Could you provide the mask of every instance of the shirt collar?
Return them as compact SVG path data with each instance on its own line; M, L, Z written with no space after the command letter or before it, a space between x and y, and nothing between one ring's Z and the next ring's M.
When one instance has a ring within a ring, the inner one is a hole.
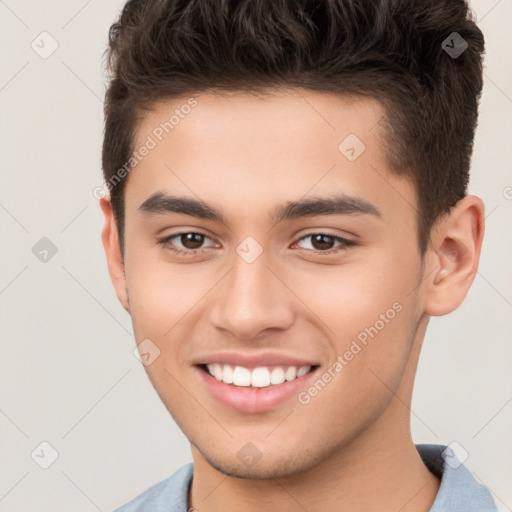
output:
M463 464L450 446L435 444L417 444L416 448L423 462L430 472L441 479L440 489L429 512L449 512L453 511L476 512L499 512L489 490L483 485L477 482L474 476Z

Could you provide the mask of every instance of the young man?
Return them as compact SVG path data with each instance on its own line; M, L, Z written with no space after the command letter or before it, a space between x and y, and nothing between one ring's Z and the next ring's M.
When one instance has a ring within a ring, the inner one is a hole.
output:
M497 510L491 495L458 460L450 445L414 445L410 432L410 405L416 368L429 317L449 314L463 302L477 271L484 229L483 201L466 193L471 152L482 85L483 37L464 1L449 0L374 2L359 0L273 1L131 0L110 30L108 61L111 79L106 96L103 159L106 197L99 200L106 220L102 236L112 280L119 300L132 317L136 340L149 378L169 412L191 442L193 464L188 464L117 511L213 512L238 510L422 512Z

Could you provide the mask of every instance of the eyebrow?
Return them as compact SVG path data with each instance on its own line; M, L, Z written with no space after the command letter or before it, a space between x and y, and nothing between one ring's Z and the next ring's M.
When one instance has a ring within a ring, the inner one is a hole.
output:
M382 219L382 214L377 207L360 197L340 195L328 198L316 198L289 202L284 205L278 206L271 215L271 219L277 222L304 217L311 217L325 215L357 215L368 214ZM139 210L148 215L157 215L169 213L179 213L199 218L211 220L226 224L226 219L221 211L201 201L191 198L167 195L161 192L157 192L152 195L139 206Z

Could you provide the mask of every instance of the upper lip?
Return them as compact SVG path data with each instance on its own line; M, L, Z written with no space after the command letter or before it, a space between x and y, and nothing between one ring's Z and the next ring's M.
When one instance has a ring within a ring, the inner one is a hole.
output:
M231 365L232 366L241 366L247 368L254 368L264 366L294 366L298 367L309 366L315 366L319 364L316 362L277 352L263 351L256 353L226 351L211 353L197 359L195 365L205 365L214 363Z

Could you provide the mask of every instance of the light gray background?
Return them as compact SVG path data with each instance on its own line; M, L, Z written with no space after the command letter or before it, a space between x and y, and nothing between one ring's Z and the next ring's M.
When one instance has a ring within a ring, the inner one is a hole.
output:
M135 346L130 319L117 301L109 279L100 238L102 216L91 190L102 183L100 161L103 125L102 104L105 82L101 67L108 29L124 2L120 0L55 0L43 2L0 0L0 49L1 162L0 219L3 227L0 272L1 341L0 380L0 510L4 512L109 511L170 474L191 458L187 441L161 403L132 352ZM415 442L460 443L469 454L465 465L492 490L501 510L512 510L512 384L511 379L512 255L512 138L512 0L486 1L471 2L487 43L484 91L475 145L470 193L481 196L486 205L487 223L480 269L467 299L453 315L431 319L419 367L412 407L412 428ZM49 442L60 456L46 471L30 457L43 440ZM60 45L52 55L44 60L30 46L43 30L48 32ZM48 237L59 250L46 264L36 259L31 248L43 237Z

